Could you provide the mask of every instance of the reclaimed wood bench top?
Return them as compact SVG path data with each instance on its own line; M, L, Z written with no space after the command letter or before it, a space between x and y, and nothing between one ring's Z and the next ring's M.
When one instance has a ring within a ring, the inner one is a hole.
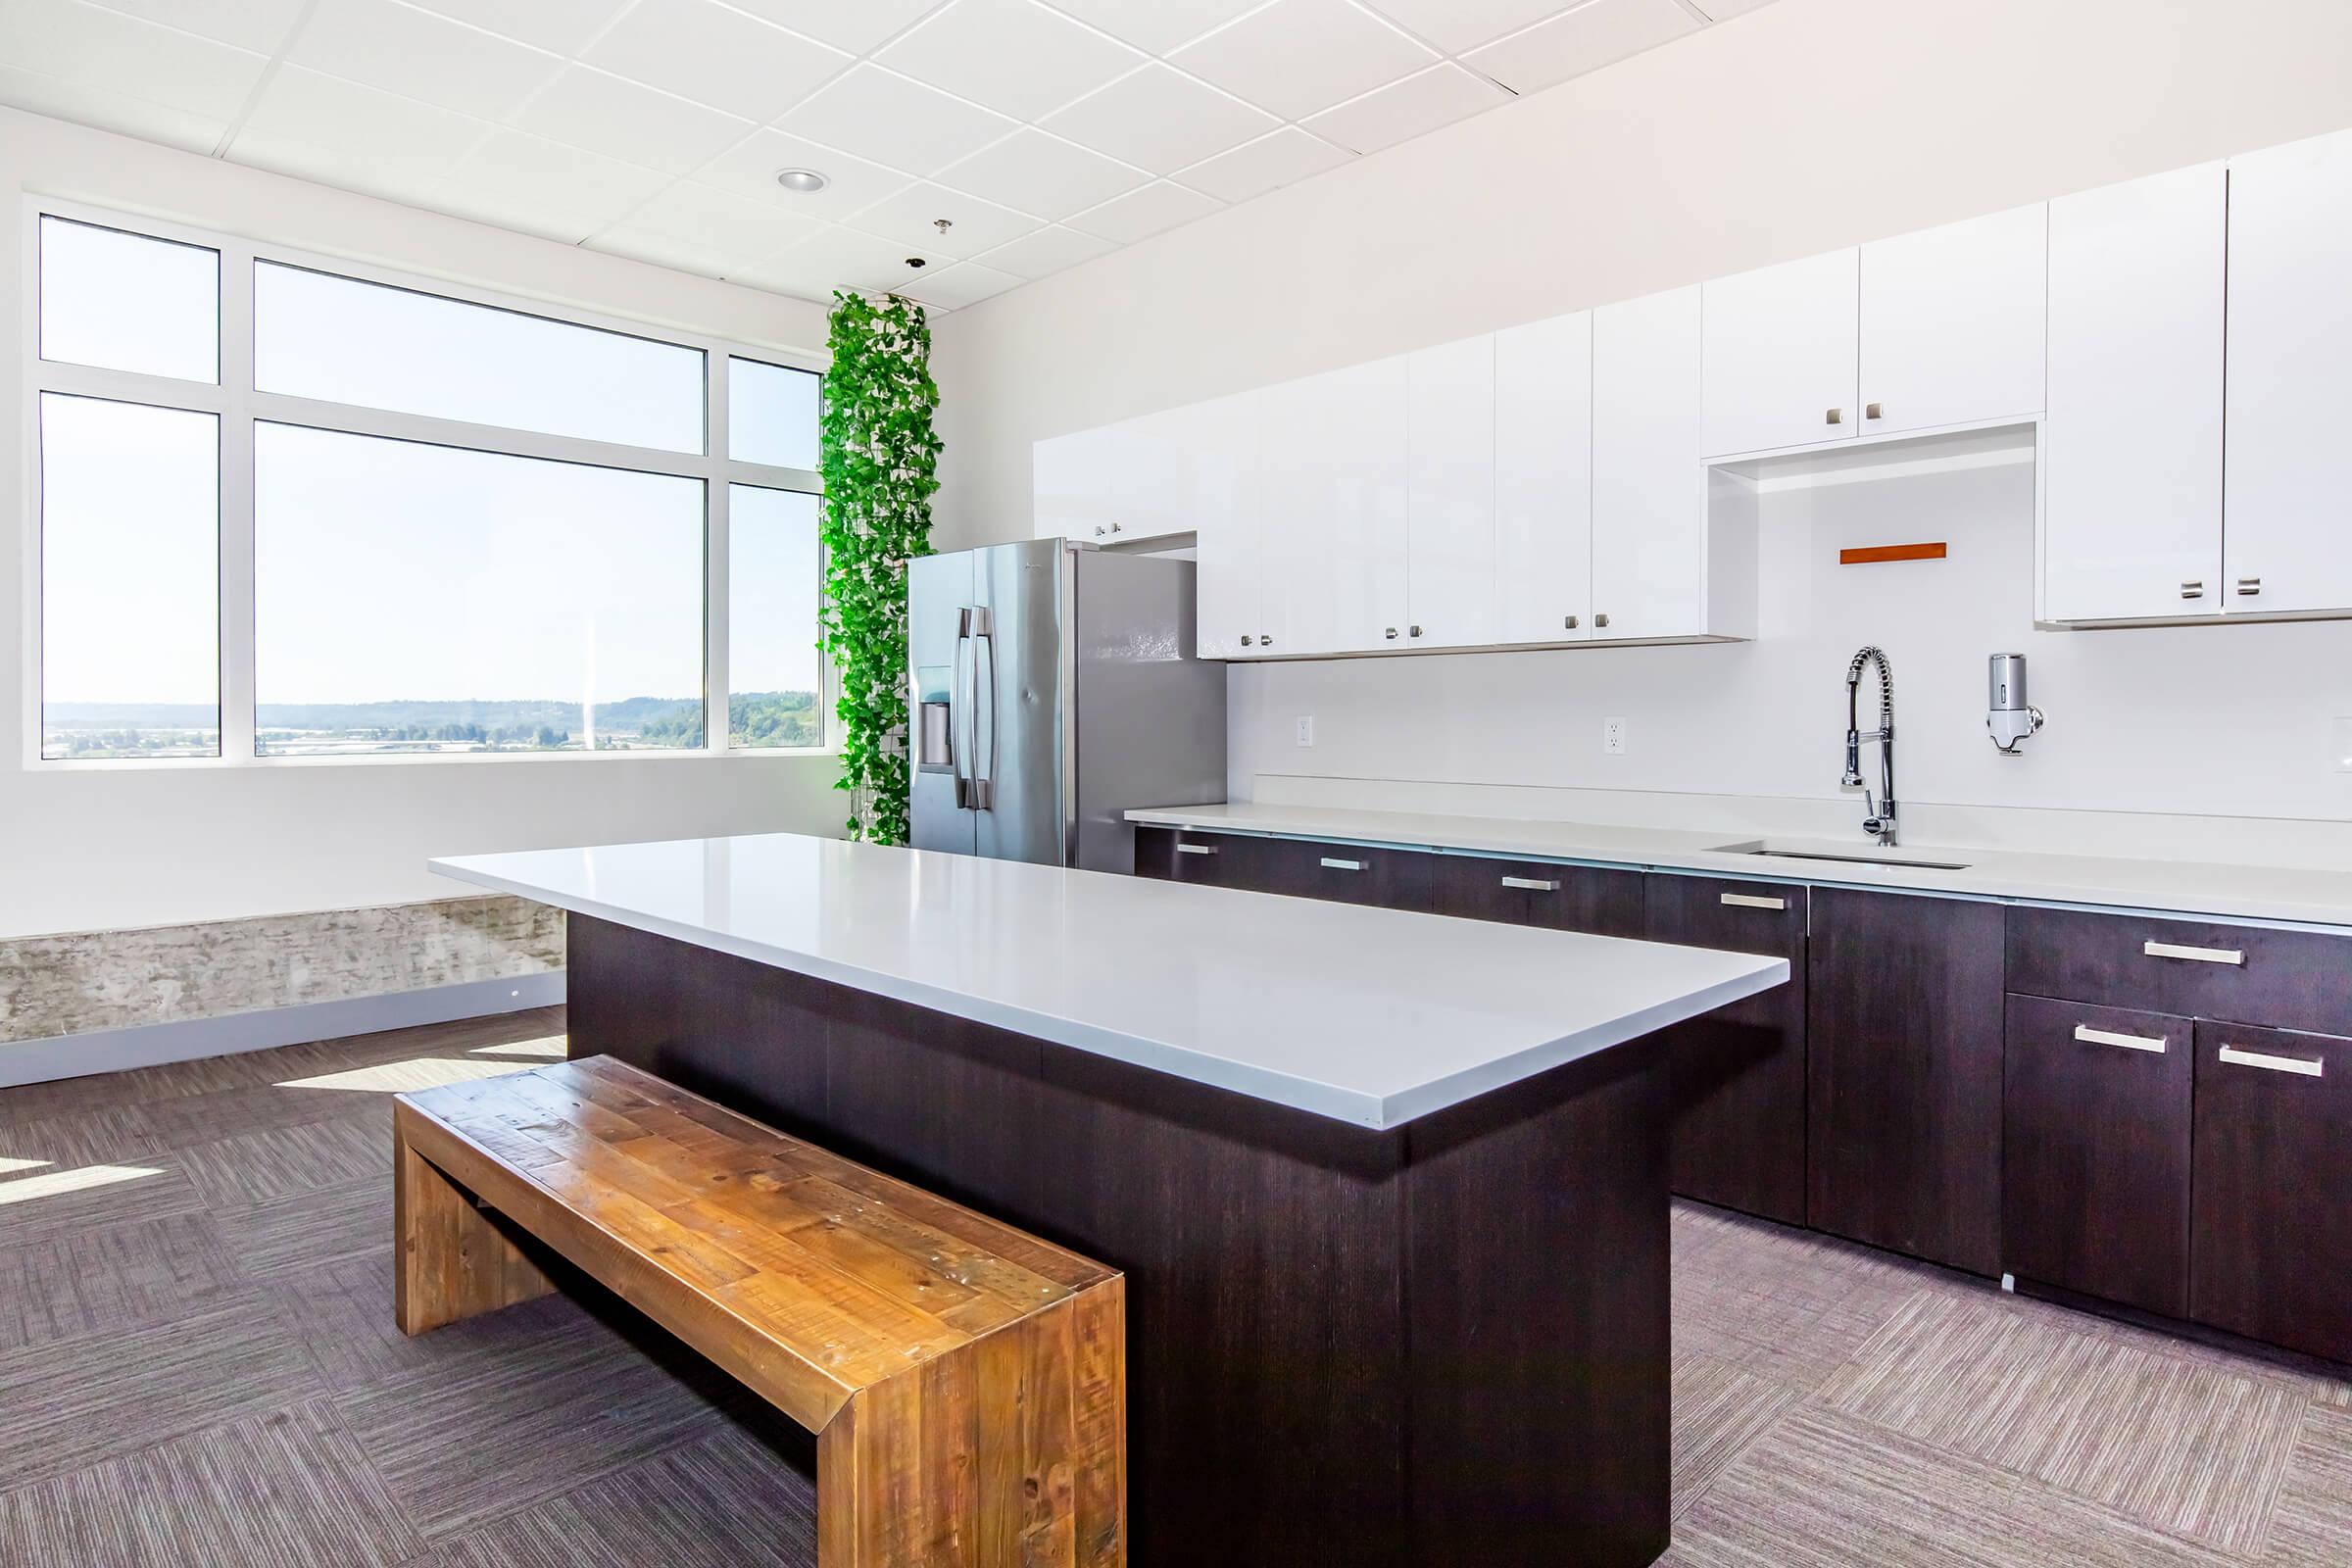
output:
M419 1155L598 1277L811 1431L820 1431L853 1396L1117 1277L1103 1265L779 1132L605 1056L400 1096L396 1108L401 1135Z

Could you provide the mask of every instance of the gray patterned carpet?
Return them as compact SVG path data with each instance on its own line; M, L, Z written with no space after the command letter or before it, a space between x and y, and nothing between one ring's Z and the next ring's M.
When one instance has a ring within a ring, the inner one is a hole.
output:
M388 1094L426 1082L527 1065L560 1049L560 1011L390 1034L0 1093L0 1564L21 1568L811 1568L808 1442L591 1287L408 1342L391 1324ZM1694 1206L1676 1210L1676 1568L2341 1568L2352 1563L2352 1388L2320 1368L2263 1360L2004 1296L1982 1283Z

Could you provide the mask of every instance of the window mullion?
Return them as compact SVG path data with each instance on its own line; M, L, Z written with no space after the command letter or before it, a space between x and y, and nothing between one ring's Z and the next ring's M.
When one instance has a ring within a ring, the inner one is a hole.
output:
M257 676L256 667L253 386L253 256L249 249L221 248L220 361L223 407L221 413L220 528L221 752L223 761L232 766L252 765L257 760Z
M731 495L726 473L729 421L729 380L725 354L706 353L707 449L712 467L706 484L706 698L705 750L725 752L731 742Z

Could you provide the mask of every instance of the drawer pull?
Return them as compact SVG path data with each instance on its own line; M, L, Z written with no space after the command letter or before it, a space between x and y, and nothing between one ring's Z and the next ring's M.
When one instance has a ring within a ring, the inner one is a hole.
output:
M2324 1060L2290 1057L2248 1051L2226 1045L2219 1049L2218 1057L2220 1062L2318 1078L2324 1076Z
M1501 878L1501 886L1507 889L1551 893L1559 891L1561 885L1559 881L1506 875Z
M1213 856L1218 853L1214 846L1180 843L1176 846L1177 854L1199 856Z
M1720 896L1722 906L1774 910L1785 910L1788 903L1784 898L1733 893L1725 893Z
M1365 862L1359 859L1352 859L1325 857L1320 859L1321 867L1351 872L1359 872L1365 869Z
M2081 1042L2111 1046L2162 1054L2168 1051L2168 1037L2147 1037L2099 1029L2085 1024L2078 1024L2074 1030L2074 1039Z
M2242 965L2244 960L2243 951L2188 946L2149 940L2143 943L2143 953L2148 956L2231 965Z

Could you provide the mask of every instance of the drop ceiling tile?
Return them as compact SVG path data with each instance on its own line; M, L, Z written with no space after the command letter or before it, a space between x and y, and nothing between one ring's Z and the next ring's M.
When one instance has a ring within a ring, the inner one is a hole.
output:
M694 270L727 272L796 244L823 228L818 220L682 180L670 185L595 238L600 249L616 240L694 258Z
M1026 280L977 263L967 262L935 273L928 273L905 286L900 292L930 307L951 311L960 309L1018 286Z
M850 63L849 55L709 0L642 0L582 53L581 59L611 72L732 114L766 122L793 106Z
M1145 57L1130 47L1029 0L954 0L877 55L877 63L996 111L1023 120L1037 120L1144 63Z
M696 182L779 206L795 214L834 222L913 185L911 176L772 129L761 129L693 173ZM777 172L794 168L812 169L827 175L829 182L823 190L811 193L790 192L776 183Z
M1366 0L1367 4L1445 52L1458 53L1541 22L1580 4L1583 0Z
M990 267L1033 280L1111 252L1116 247L1099 237L1058 225L1049 225L979 256L977 260Z
M265 56L74 0L5 0L0 5L0 61L15 69L152 103L189 115L233 122L269 63Z
M1436 53L1349 0L1277 0L1173 54L1171 63L1284 118L1296 120L1396 79L1439 60Z
M286 64L273 74L227 152L230 160L341 187L418 204L453 171L459 160L492 130L484 121Z
M1216 211L1222 204L1209 197L1166 181L1159 181L1116 198L1069 220L1069 226L1123 244L1132 243Z
M953 265L950 261L853 229L834 226L747 270L743 277L757 284L822 299L834 288L880 290L901 288L921 273L906 265L908 258L919 256L928 264L922 270Z
M285 57L292 63L440 107L488 119L504 119L562 70L561 58L390 0L319 0Z
M586 66L569 65L511 121L518 129L676 175L690 174L752 131L754 122Z
M210 39L266 54L274 54L284 44L304 6L304 0L93 0L102 8L169 25Z
M1267 132L1281 123L1275 118L1157 62L1104 86L1046 120L1043 127L1080 144L1158 173L1170 173Z
M1177 173L1180 182L1230 203L1239 203L1351 161L1353 155L1297 127L1288 125L1263 137Z
M477 196L511 195L519 202L529 202L591 220L592 229L616 221L672 182L670 175L514 130L496 130L462 160L450 175L450 183Z
M409 0L412 4L486 30L564 55L573 55L623 10L628 0Z
M955 258L971 258L1044 226L1036 219L967 195L927 183L914 185L848 220L849 226L884 237L904 246ZM934 226L936 219L950 220L951 227L943 233Z
M1713 21L1721 22L1761 8L1772 0L1691 0L1692 4Z
M228 119L196 115L87 84L0 65L0 102L23 110L208 155L230 127Z
M1053 0L1058 9L1157 56L1166 54L1261 4L1265 0Z
M1522 94L1535 92L1631 56L1697 28L1701 24L1673 0L1590 0L1574 10L1468 54L1463 63Z
M929 175L1014 129L1016 122L864 62L777 121L777 128L916 175Z
M942 172L938 182L1052 221L1095 206L1146 182L1149 174L1028 126Z
M942 0L733 0L741 9L857 55L864 55L943 4Z
M1308 130L1360 154L1372 153L1510 101L1513 95L1449 61L1311 118L1303 123Z

